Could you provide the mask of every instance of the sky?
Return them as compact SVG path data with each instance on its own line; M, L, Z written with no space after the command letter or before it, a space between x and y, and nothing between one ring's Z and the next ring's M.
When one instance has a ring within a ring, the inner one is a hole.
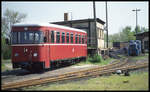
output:
M68 12L69 14L69 20L77 20L82 19L93 18L93 2L91 1L73 1L69 2L65 1L61 2L51 1L50 2L46 1L42 2L43 1L34 2L36 1L27 1L29 2L21 1L22 2L16 1L11 2L9 1L3 1L1 5L1 17L3 17L3 15L6 9L8 9L22 13L28 14L27 15L27 16L23 23L33 23L54 22L63 21L64 19L64 13ZM127 26L131 26L132 30L135 28L136 24L136 13L131 10L135 9L139 9L142 11L138 11L138 25L149 29L149 2L147 1L132 1L134 2L128 1L124 2L122 1L116 2L118 1L109 1L107 2L108 14L108 28L109 34L112 34L117 33ZM97 1L95 2L96 6L96 17L99 18L105 22L106 22L106 9L105 5L106 5L104 1ZM71 17L72 14L72 19Z

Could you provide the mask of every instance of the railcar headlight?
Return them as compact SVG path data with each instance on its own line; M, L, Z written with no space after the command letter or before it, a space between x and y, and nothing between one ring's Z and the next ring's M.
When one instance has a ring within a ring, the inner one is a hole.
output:
M34 57L38 57L36 56L39 54L35 53L33 55Z
M15 53L15 57L19 56L19 54L17 53Z
M15 53L15 56L19 56L19 54L17 53Z

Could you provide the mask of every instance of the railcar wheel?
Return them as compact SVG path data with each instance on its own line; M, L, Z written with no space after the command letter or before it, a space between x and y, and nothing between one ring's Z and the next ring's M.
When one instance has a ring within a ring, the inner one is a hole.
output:
M56 64L56 68L59 68L59 61L57 61Z
M33 65L35 66L31 65L33 66L27 67L24 69L32 73L35 73L44 72L44 70L41 66L37 66Z
M70 64L73 65L74 63L74 61L72 60L70 60Z

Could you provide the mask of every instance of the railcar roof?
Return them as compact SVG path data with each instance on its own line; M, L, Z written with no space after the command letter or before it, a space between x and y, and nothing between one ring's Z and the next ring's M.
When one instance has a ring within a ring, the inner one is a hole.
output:
M44 26L53 27L65 29L79 31L77 32L82 32L86 33L86 31L79 29L69 27L65 26L58 25L54 24L50 24L46 23L37 24L33 23L35 24L31 24L27 23L29 24L16 24L12 25L15 27L28 26Z

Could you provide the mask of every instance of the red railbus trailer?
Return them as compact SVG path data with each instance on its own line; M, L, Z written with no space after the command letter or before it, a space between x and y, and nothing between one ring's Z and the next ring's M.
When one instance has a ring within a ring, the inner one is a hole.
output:
M61 64L65 64L66 62L75 61L78 59L85 58L87 57L87 34L85 31L78 29L68 27L52 24L16 24L12 26L11 38L12 56L12 62L13 68L21 68L29 70L32 69L36 70L40 70L50 68L56 65Z

